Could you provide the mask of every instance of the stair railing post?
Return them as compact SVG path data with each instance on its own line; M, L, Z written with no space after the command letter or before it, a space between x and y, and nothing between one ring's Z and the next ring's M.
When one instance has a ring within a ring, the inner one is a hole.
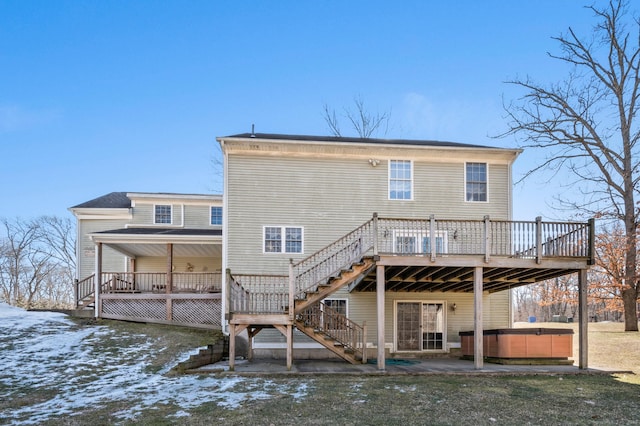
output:
M367 334L367 330L366 321L364 321L362 327L362 363L365 364L367 363L367 351L366 344Z
M379 252L378 243L378 215L377 213L373 213L373 254L374 256L378 256Z
M289 268L289 309L288 307L289 314L289 318L292 322L294 319L294 302L295 280L293 263L293 259L290 259Z
M231 288L232 290L231 283L231 272L229 268L226 269L224 287L225 296L224 319L228 321L230 318L230 313L234 310L231 305L232 301Z

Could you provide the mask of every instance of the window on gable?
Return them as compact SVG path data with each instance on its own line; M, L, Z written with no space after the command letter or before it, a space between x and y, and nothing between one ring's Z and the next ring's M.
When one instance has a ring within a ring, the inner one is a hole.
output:
M154 224L172 224L172 205L155 205Z
M412 164L411 160L391 160L389 163L389 199L394 200L412 200L412 195L413 181Z
M264 253L303 253L303 233L302 228L298 227L269 226L264 228Z
M466 163L466 201L475 202L485 202L488 200L487 183L487 163Z
M211 225L222 225L222 217L223 211L222 207L218 207L215 206L211 207L211 216L210 221Z

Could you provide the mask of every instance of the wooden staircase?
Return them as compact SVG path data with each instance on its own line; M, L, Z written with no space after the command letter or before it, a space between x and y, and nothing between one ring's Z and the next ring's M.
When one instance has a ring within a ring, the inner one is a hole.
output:
M321 301L346 285L363 278L375 267L375 262L372 257L367 257L351 265L351 268L341 270L339 274L330 278L326 283L318 284L314 291L308 291L304 293L304 299L295 299L295 325L297 329L335 354L353 364L366 362L366 349L364 345L366 334L366 323L362 327L349 319L344 315L325 305Z

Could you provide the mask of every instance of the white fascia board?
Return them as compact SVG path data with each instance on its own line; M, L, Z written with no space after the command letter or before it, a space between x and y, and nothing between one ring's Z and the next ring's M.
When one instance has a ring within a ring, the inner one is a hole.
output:
M161 235L129 235L100 233L93 233L88 234L92 241L96 243L135 243L142 244L146 243L157 244L162 242L176 244L188 244L199 243L203 244L222 243L222 236L190 235L179 235L175 236Z
M381 157L378 159L401 159L405 158L418 159L423 156L430 161L444 161L448 162L460 160L462 163L472 157L476 161L513 163L523 150L517 149L490 147L413 145L409 144L395 144L356 142L315 141L282 139L263 139L257 138L219 138L223 151L261 155L331 157L342 158L346 155L352 158L362 158Z
M222 203L222 194L184 194L162 193L127 193L127 197L131 199L132 203L136 200L142 201L157 202L169 201L174 202L178 201L193 204L197 203L202 204L211 204Z
M132 212L130 208L70 208L68 209L77 219L86 220L132 220Z

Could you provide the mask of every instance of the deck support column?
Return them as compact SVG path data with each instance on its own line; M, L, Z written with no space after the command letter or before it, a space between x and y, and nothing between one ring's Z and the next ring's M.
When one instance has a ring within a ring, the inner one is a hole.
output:
M386 367L385 366L385 267L382 265L376 265L376 279L377 285L376 289L377 311L377 364L378 370L384 371Z
M229 333L230 331L229 338L229 371L234 371L235 367L235 353L236 327L238 327L234 324L229 324Z
M94 318L101 318L101 303L100 294L102 286L102 243L96 243L95 258L95 268L94 291Z
M474 351L474 365L475 369L483 369L483 290L483 267L475 267L474 272Z
M286 325L286 329L287 335L286 333L287 347L287 369L289 372L292 368L293 350L293 326L292 324L288 324Z
M579 369L588 369L588 310L587 291L588 287L587 274L587 269L582 269L578 272L579 300Z

